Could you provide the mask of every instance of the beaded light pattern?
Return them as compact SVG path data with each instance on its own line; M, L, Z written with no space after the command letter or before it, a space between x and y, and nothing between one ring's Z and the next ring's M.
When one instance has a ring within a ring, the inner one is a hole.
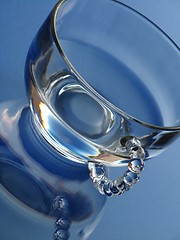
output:
M102 163L89 162L88 165L90 173L90 176L97 190L102 194L104 194L108 196L121 195L126 191L128 191L139 179L139 175L140 173L144 168L145 151L141 145L141 143L137 138L133 137L132 137L125 142L125 147L130 157L130 161L128 165L128 169L124 174L124 175L120 177L116 180L111 180L106 176L106 172L105 167Z
M55 223L55 227L54 240L68 240L70 236L70 234L69 230L71 225L69 208L69 204L67 200L64 196L57 196L54 200L52 206L53 213L57 216L57 219Z

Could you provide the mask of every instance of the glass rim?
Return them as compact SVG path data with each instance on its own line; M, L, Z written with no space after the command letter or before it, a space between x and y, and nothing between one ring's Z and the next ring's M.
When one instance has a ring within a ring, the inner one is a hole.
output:
M69 68L81 83L94 95L117 113L145 127L147 127L153 129L164 131L179 131L180 129L180 125L178 126L164 126L154 125L147 122L145 122L131 115L117 107L105 98L100 94L88 83L86 81L78 72L66 55L61 46L61 44L57 34L56 27L56 18L58 11L63 3L69 0L59 0L57 4L55 6L51 14L51 27L53 39L59 52L63 59L65 61ZM131 7L117 0L111 0L123 6L139 16L146 21L156 28L160 33L164 35L171 45L179 51L180 51L180 49L177 44L173 41L169 35L165 33L162 29L147 17L138 11Z

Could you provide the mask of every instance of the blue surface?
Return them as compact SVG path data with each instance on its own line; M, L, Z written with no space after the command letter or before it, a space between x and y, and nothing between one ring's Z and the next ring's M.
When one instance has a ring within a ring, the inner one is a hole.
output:
M180 238L180 177L179 171L180 167L179 154L179 149L180 139L172 145L162 154L146 164L146 168L141 177L141 181L132 190L121 197L117 198L113 198L108 201L104 214L99 224L93 234L91 235L90 240L102 239L105 240L145 240L179 240ZM33 0L29 1L16 0L12 1L8 0L2 0L0 4L0 94L0 101L7 99L11 96L11 99L25 98L24 83L24 65L27 52L32 39L40 26L56 2L55 0L47 1L40 0L38 1ZM137 1L128 0L123 2L134 8L142 13L153 21L169 35L178 46L180 46L180 33L179 29L180 17L180 0L135 0ZM114 169L114 173L118 175L118 170ZM11 84L11 88L6 87Z

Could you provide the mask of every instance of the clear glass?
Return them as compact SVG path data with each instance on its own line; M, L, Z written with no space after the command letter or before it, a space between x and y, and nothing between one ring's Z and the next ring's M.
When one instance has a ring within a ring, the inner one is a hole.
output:
M33 113L35 126L43 136L60 154L73 161L84 163L92 159L110 166L121 166L129 162L130 157L123 145L123 141L130 136L134 136L139 139L146 152L147 159L154 157L163 151L172 141L178 137L180 128L180 110L179 105L180 97L178 85L180 64L179 49L168 36L155 25L139 13L117 1L107 0L65 0L58 3L39 31L31 46L26 63L26 79L31 108Z
M62 218L70 223L65 229L69 236L69 240L87 239L98 223L102 215L102 211L106 201L106 197L99 194L92 184L87 166L76 162L68 161L48 144L34 127L34 123L32 118L32 114L24 98L23 101L5 101L0 104L0 163L0 222L0 239L7 240L13 239L24 240L40 240L38 239L48 240L55 239L54 234L58 228L61 230L65 228L54 224L58 219ZM60 205L58 208L58 201Z
M147 158L155 156L165 149L179 134L179 71L180 67L179 56L179 48L156 26L140 14L119 2L107 0L60 1L39 30L30 48L27 59L25 72L27 89L31 109L22 92L17 98L21 100L16 101L9 95L1 89L0 120L0 239L37 240L41 239L46 240L53 239L54 233L59 234L56 229L70 231L70 239L87 239L99 220L106 201L106 197L98 193L92 184L86 164L88 160L96 160L107 165L120 166L127 164L130 157L123 145L130 136L136 136L147 153ZM126 171L124 177L130 185L138 180L137 174ZM143 166L141 159L129 162L132 170L139 165L142 171ZM118 179L117 185L122 187L122 192L126 191L124 183ZM94 169L95 175L105 172L104 168ZM64 217L64 222L59 220ZM109 189L105 190L110 194Z

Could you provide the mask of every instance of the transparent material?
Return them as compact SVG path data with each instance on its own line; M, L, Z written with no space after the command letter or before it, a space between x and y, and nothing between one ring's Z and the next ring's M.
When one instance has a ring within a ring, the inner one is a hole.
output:
M155 156L167 147L169 143L179 135L179 97L179 88L178 84L180 64L179 59L179 49L160 29L140 14L118 2L107 0L68 0L59 2L42 26L33 41L28 54L25 71L25 75L29 102L23 98L21 102L12 100L8 95L10 101L0 103L0 233L0 239L7 240L14 238L20 240L48 240L53 238L87 239L99 220L106 200L105 196L100 195L92 185L87 165L82 163L97 161L97 167L93 169L95 178L107 172L104 165L122 166L127 164L129 169L124 173L123 178L115 180L113 185L104 185L103 180L97 183L97 188L102 187L102 192L120 194L129 189L139 178L138 174L144 167L144 163L140 158L131 160L131 156L125 147L129 138L135 136L146 153L147 158Z
M47 145L47 143L34 127L31 111L25 102L15 101L9 101L0 104L0 178L0 239L7 240L13 239L24 240L37 240L41 239L46 240L53 240L58 230L65 236L69 236L69 240L87 239L99 221L106 201L106 197L99 194L92 184L87 166L68 161L63 156L58 154L52 147Z
M114 166L121 166L129 162L130 156L122 144L123 140L130 136L134 136L139 139L146 152L147 159L155 156L163 151L169 143L173 141L179 134L180 126L180 112L179 105L180 97L178 83L180 65L179 48L155 25L139 13L119 2L107 0L68 0L59 2L54 10L39 31L31 46L28 56L26 67L26 78L35 125L47 141L61 154L70 160L82 163L93 160Z

